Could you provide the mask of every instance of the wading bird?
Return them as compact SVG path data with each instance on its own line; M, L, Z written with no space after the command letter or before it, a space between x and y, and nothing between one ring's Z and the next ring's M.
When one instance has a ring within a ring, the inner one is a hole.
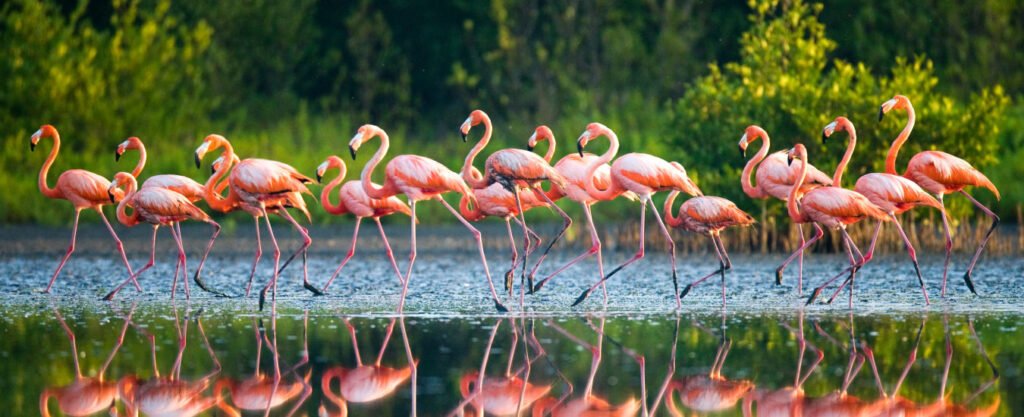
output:
M766 131L757 125L750 125L745 130L739 142L741 153L745 156L749 144L761 138L762 145L756 154L748 161L743 170L741 182L744 193L754 199L765 199L772 197L785 202L789 196L790 190L797 180L798 169L787 162L787 150L782 150L769 155L770 143L770 138ZM802 187L805 192L815 187L832 185L831 179L825 174L813 166L808 165L807 179ZM802 293L803 261L803 251L798 255L798 278L797 289L798 295ZM784 270L793 259L789 259L776 269L776 284L781 284ZM800 239L800 245L805 246L807 242L802 224L797 223ZM816 235L812 238L811 243L821 238L823 235ZM752 176L756 177L757 184L753 185L750 180Z
M499 300L491 278L484 250L481 233L440 196L448 192L456 192L468 197L472 192L460 176L434 160L416 155L400 155L390 159L385 168L385 180L382 186L375 185L370 181L373 171L387 153L389 146L389 136L379 127L367 124L360 127L350 142L349 147L353 159L362 144L376 137L380 138L381 145L364 167L361 176L362 185L368 196L380 199L402 194L408 197L411 214L411 251L400 300L399 311L403 308L410 278L416 256L416 202L431 199L439 202L453 214L472 234L476 242L495 307L500 312L508 311Z
M850 267L815 289L806 303L810 304L819 295L824 287L848 272L850 276L850 307L852 308L853 277L860 262L854 255L854 251L861 254L845 229L847 225L855 223L868 217L885 220L889 220L885 213L861 195L854 191L836 187L818 187L804 193L799 190L806 177L808 163L806 148L799 143L789 152L789 158L801 160L800 171L797 183L791 190L787 203L788 213L793 221L799 223L813 223L818 234L823 234L822 227L840 230L849 258ZM828 130L836 129L834 122L824 128ZM797 250L803 251L809 246L805 244ZM791 259L799 254L795 253L789 258Z
M326 292L331 283L336 279L355 253L360 224L364 218L372 218L376 224L385 246L385 252L398 279L400 285L404 282L404 278L399 270L386 234L380 221L381 217L400 212L407 215L412 215L409 207L395 196L382 199L375 199L368 196L360 181L353 180L345 182L338 191L339 203L335 204L331 202L330 193L342 183L347 171L346 164L337 156L331 155L317 169L317 182L321 181L327 170L336 168L340 170L338 176L327 184L321 191L320 199L324 210L333 215L353 214L356 218L351 247L339 266L321 290Z
M181 236L176 225L185 220L193 220L208 223L214 228L207 249L211 249L222 228L186 197L168 189L154 187L139 189L136 178L127 172L118 172L109 188L110 198L113 202L115 190L123 186L127 187L126 195L117 206L117 217L119 222L128 227L133 227L143 222L153 225L154 230L151 248L151 255L149 263L109 293L104 299L109 300L113 299L119 291L139 274L150 268L154 264L156 245L156 232L160 226L167 226L176 242L178 250L178 256L171 291L171 300L175 295L179 269L181 272L186 298L190 297L187 275L187 264ZM127 212L128 206L134 210L130 216Z
M287 164L266 159L248 158L234 164L235 159L233 148L228 140L220 135L212 134L207 136L195 152L195 165L200 166L202 158L209 152L222 148L222 156L228 165L217 171L206 185L206 201L213 208L225 212L239 207L254 217L257 225L257 247L260 245L258 226L259 218L263 216L274 247L274 266L273 277L260 292L259 305L261 310L268 290L273 289L276 298L276 287L278 276L296 255L303 253L303 287L317 295L324 294L308 281L308 272L305 264L306 250L312 242L307 230L298 223L287 211L287 207L298 208L309 220L309 213L300 194L312 194L304 184L313 181ZM281 252L268 217L268 213L276 213L290 222L303 238L303 245L285 261L285 265L278 269ZM228 175L229 193L228 198L220 198L210 183L216 184L220 175ZM246 292L248 295L252 280L250 276L250 283ZM257 250L257 262L262 250Z
M722 304L724 308L726 301L726 293L725 272L731 269L731 261L719 233L726 228L734 226L739 226L743 227L752 225L755 221L750 215L740 209L732 202L724 198L712 196L700 196L689 199L680 206L677 216L673 216L672 209L675 198L680 192L673 190L666 199L664 206L666 222L669 226L708 236L711 240L716 253L720 261L720 268L688 284L682 291L679 297L684 298L694 286L717 274L721 274L722 290Z
M620 270L644 257L645 231L646 227L645 222L646 210L653 194L658 191L671 190L681 191L694 196L703 195L699 189L687 175L685 170L680 164L673 164L652 155L640 153L630 153L617 158L611 165L611 179L609 187L604 190L599 190L594 180L586 181L586 189L589 194L600 200L607 200L626 191L631 191L639 197L641 204L641 211L639 233L639 249L635 256L618 266L579 296L572 306L580 304L588 297L591 292ZM602 156L592 161L586 170L586 177L594 178L594 173L603 165L609 162L617 153L619 145L617 134L601 123L590 123L577 141L578 152L582 155L584 147L591 141L603 136L608 138L611 146ZM678 290L678 280L676 272L675 244L656 207L652 206L652 210L660 228L668 243L671 257L673 292L677 308L681 306Z
M948 271L951 257L952 243L947 214L944 208L944 195L959 192L992 219L992 225L979 244L964 276L964 280L970 291L976 294L975 288L971 278L972 272L989 239L1001 220L992 210L981 203L963 189L969 186L987 188L999 199L1000 193L994 184L983 174L966 161L950 154L939 151L922 151L911 158L903 176L915 182L925 190L935 195L942 207L942 217L946 240L946 254L943 273L941 295L945 296ZM907 109L908 121L904 128L892 144L886 159L886 173L896 175L896 159L899 150L906 141L914 126L916 116L910 100L903 95L897 95L881 105L879 112L879 122L886 113L894 109Z
M943 210L941 204L914 182L896 175L885 173L870 173L858 178L853 190L864 196L874 204L887 213L895 226L904 242L909 255L913 263L926 304L930 303L918 262L915 249L903 229L896 215L919 206L930 206ZM833 184L838 187L843 186L840 182L842 172L852 156L853 150L856 144L856 132L854 126L847 118L840 116L835 119L836 126L835 131L847 130L849 139L847 149L837 168ZM864 257L864 265L873 258L874 250L884 221L879 220L869 247ZM823 136L823 142L827 139L831 131L827 130Z
M403 368L394 368L381 365L385 351L390 341L397 319L392 318L385 332L385 337L375 361L372 365L365 365L361 359L355 327L346 319L345 324L349 331L358 366L351 368L336 366L325 370L321 378L322 394L339 412L331 415L347 416L348 403L370 403L391 395L401 385L410 380L413 375L417 361L412 356L407 335L402 322L402 336L406 349L408 364ZM321 403L320 415L324 416L328 415L326 407ZM333 380L338 380L338 392L334 391L331 387ZM412 396L415 397L415 379L411 384Z
M202 200L204 195L204 189L203 185L192 179L184 176L171 174L162 174L148 177L139 188L142 189L153 187L168 189L184 196L191 202L196 202ZM115 153L115 160L118 161L127 150L138 150L139 154L139 159L136 165L131 172L132 177L139 178L144 168L147 161L147 152L144 144L139 138L134 136L127 139L117 146Z
M96 174L82 169L71 169L63 172L59 177L54 187L50 188L47 183L47 175L58 154L60 147L60 135L53 125L44 125L32 135L30 141L30 150L34 151L41 138L51 138L54 144L39 173L38 186L41 193L50 199L63 199L72 203L75 211L71 242L43 293L48 293L68 260L75 249L79 219L82 210L89 209L95 210L100 216L115 242L115 245L128 272L129 277L137 290L141 292L141 287L135 279L134 274L125 254L122 243L102 210L103 206L112 203L108 191L111 182ZM124 197L123 191L115 190L114 197L115 203Z
M528 150L509 148L494 152L486 160L483 175L472 166L475 158L489 142L492 134L492 126L488 115L480 110L474 110L460 127L462 138L466 142L471 127L483 123L485 131L481 138L470 151L465 159L461 174L467 185L474 189L484 188L495 183L501 184L514 195L523 230L526 251L523 258L524 272L529 253L530 237L519 189L525 188L544 201L563 218L563 226L547 246L538 265L560 239L572 223L572 219L539 188L539 183L545 180L551 182L553 187L560 188L565 187L565 180L559 172L549 164L549 161Z
M562 191L565 196L581 205L583 209L591 239L591 248L571 260L532 286L531 292L540 290L543 285L565 270L588 257L595 255L598 266L599 279L604 277L603 258L600 238L593 221L591 206L595 203L602 200L587 192L586 183L592 180L598 190L607 190L611 187L610 166L606 162L599 165L596 171L589 175L587 169L591 163L598 159L597 155L587 152L581 154L575 153L570 153L559 160L553 167L567 180ZM555 137L546 126L540 126L528 142L528 149L531 150L536 147L538 142L545 140L549 142L545 158L549 161L554 152L556 145ZM621 194L611 194L600 196L611 200L621 195L634 201L638 199L635 194L629 191L619 190ZM528 277L529 282L533 282L533 276L539 265L539 261ZM607 292L603 282L602 289L606 303L607 299ZM552 192L560 189L557 187L552 187Z

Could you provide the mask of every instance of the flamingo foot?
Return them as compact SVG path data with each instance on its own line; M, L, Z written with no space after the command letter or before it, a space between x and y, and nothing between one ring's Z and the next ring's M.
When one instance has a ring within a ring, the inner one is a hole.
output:
M111 301L114 299L117 292L116 290L112 290L112 291L105 295L102 299L104 301Z
M529 294L533 294L534 290L534 281L535 275L532 271L527 277L527 284L528 292Z
M589 295L590 290L585 290L575 301L575 302L570 306L575 307L583 302Z
M494 303L495 307L498 312L503 313L507 313L509 310L496 299L495 298Z
M823 288L819 287L814 289L814 290L808 299L805 305L811 305L815 300L821 293L823 289Z
M304 282L303 287L308 290L314 294L314 296L321 296L325 295L325 292L317 288L308 282Z
M963 278L968 288L971 292L972 294L977 295L974 284L972 280L971 271L967 271L964 276Z
M260 292L258 304L259 310L262 311L264 307L266 295L267 291L269 287L264 287Z
M783 274L783 270L784 269L780 268L776 270L776 278L775 282L777 286L781 285L782 283Z
M514 270L510 268L505 274L505 278L504 287L506 292L511 295L512 294L512 290L514 278Z
M197 271L193 278L194 283L202 290L220 297L227 298L231 297L225 293L215 290L207 286L205 282L201 277Z
M683 298L689 293L693 286L693 284L688 284L683 290L680 294L679 297L681 299Z

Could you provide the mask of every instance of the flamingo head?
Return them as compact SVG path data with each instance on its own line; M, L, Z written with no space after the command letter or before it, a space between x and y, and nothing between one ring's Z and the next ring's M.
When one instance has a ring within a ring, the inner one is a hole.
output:
M460 127L460 132L463 142L467 142L468 135L471 128L485 121L485 120L489 121L489 116L483 111L478 109L473 111L472 111L468 118L464 121Z
M878 116L878 120L881 121L886 113L894 109L905 109L910 104L909 99L905 96L897 94L892 99L888 100L881 105L879 111Z
M210 134L204 138L203 143L195 150L194 159L197 168L201 168L201 160L207 153L227 144L227 139L221 135L217 134Z
M751 143L762 137L766 132L760 127L756 125L749 125L744 131L744 133L741 137L738 145L741 153L743 157L746 157L746 152L749 145Z
M849 119L843 116L839 116L833 121L828 124L823 128L822 135L822 142L825 143L829 137L837 131L841 131L845 130L848 132L852 131L853 126Z
M528 140L527 149L532 152L536 146L538 142L544 140L548 140L555 137L549 127L545 125L540 125L542 126L538 126Z
M605 134L608 129L605 125L595 122L588 124L584 132L579 137L577 141L577 149L581 158L583 155L583 150L589 141Z
M328 169L335 168L339 168L344 166L344 162L338 156L331 155L322 163L317 167L316 174L317 183L321 182L323 176Z
M356 134L351 139L349 143L349 148L351 156L353 160L356 158L356 154L359 148L362 144L383 132L383 130L377 126L370 124L365 124L357 129Z
M37 131L32 134L30 141L30 150L33 151L37 145L40 140L44 137L54 137L57 133L56 128L51 125L47 124L41 126Z
M797 143L787 154L789 164L792 164L794 160L799 159L805 161L807 154L805 146L801 143Z
M125 193L121 190L121 187L127 186L130 191L138 187L135 177L131 173L125 172L118 172L114 177L109 186L107 192L110 199L111 203L118 203Z
M141 145L141 140L137 137L133 136L128 138L123 142L118 145L115 152L115 161L117 162L126 150L131 149L139 149Z

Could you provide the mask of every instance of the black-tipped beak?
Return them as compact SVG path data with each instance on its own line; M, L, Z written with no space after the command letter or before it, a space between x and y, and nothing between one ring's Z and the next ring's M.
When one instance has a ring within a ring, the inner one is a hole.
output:
M742 157L746 158L746 148L745 148L741 146L740 145L739 149Z
M883 120L885 113L882 107L880 107L878 114L878 121L880 122Z
M317 173L316 176L316 182L319 183L320 183L322 179L322 175L319 173Z
M355 160L357 154L356 149L351 146L349 146L349 148L350 154L353 160Z
M577 141L577 149L580 157L582 158L583 156L583 151L584 147L582 143L579 141Z
M534 146L529 145L528 144L526 148L529 152L533 152L534 148Z
M467 142L468 138L468 133L464 132L460 130L460 134L463 142Z
M116 203L115 195L108 189L108 196L111 203Z
M115 162L118 162L120 158L121 154L115 150Z
M194 162L197 169L201 167L201 159L198 153L195 153L194 156Z
M216 173L216 168L212 165L211 164L210 171L211 175L212 175Z
M823 144L827 143L828 135L827 135L823 132L822 131L821 139Z
M789 165L793 165L792 164L795 159L792 155L787 155L787 157Z
M33 151L33 153L36 147L36 144L30 142L30 151Z

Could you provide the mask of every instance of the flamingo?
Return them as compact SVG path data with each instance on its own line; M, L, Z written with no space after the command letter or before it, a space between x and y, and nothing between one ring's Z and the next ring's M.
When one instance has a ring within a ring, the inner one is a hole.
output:
M575 264L591 256L596 255L599 277L604 278L603 257L600 238L593 222L591 206L600 200L587 192L586 183L593 179L597 188L603 190L608 190L611 183L610 165L603 163L592 173L593 177L587 175L587 167L600 157L591 153L570 153L559 160L553 167L565 178L566 183L563 190L553 186L549 194L558 191L582 206L586 219L591 239L591 248L571 260L532 286L531 293L540 290L548 281ZM539 126L528 142L528 149L533 150L540 141L548 140L548 147L544 159L550 161L556 147L555 137L547 126ZM623 190L620 194L604 195L609 199L613 199L621 195L634 201L639 198L632 192ZM533 282L533 276L539 265L539 261L528 277L529 282ZM606 302L607 300L607 290L602 282L602 290Z
M405 194L409 200L411 216L411 251L400 300L399 311L403 308L410 278L416 255L416 205L418 201L432 199L438 201L454 215L472 234L476 242L495 307L500 313L508 311L498 299L488 267L482 241L481 233L464 218L448 203L440 196L444 193L456 192L468 197L472 192L460 176L434 160L416 155L400 155L391 159L387 164L385 170L385 180L383 186L377 186L371 182L372 173L388 151L389 141L387 133L377 126L368 124L360 127L350 142L350 152L353 158L362 144L376 137L380 137L381 145L361 172L361 181L364 189L369 197L379 199L387 198L399 194Z
M774 390L753 389L743 400L743 415L749 417L753 415L753 403L757 403L757 416L801 416L807 400L803 387L809 377L813 374L824 358L823 351L806 341L804 334L804 317L802 309L798 315L798 326L799 330L793 329L784 323L782 325L796 336L799 351L793 385ZM806 372L802 371L805 354L808 348L817 355Z
M886 173L869 173L859 178L855 184L854 191L861 194L878 207L885 211L896 227L905 244L909 255L913 263L926 304L930 303L917 258L915 249L903 229L896 215L919 206L930 206L943 210L942 204L912 181L903 177ZM840 116L835 119L836 130L847 130L849 139L846 153L837 167L836 176L833 180L834 186L840 186L841 172L849 162L856 143L856 134L854 126L847 118ZM872 259L876 243L884 221L878 221L870 246L865 254L862 266ZM823 135L823 141L829 136ZM827 135L831 131L826 130Z
M797 181L798 170L787 162L787 149L769 154L770 144L770 137L764 129L756 125L750 125L745 130L739 142L740 151L745 157L749 143L762 139L762 145L756 154L748 161L743 170L741 182L744 193L754 199L765 199L772 197L785 202L793 185ZM831 179L817 168L809 165L807 177L803 186L803 191L808 191L813 188L832 185ZM802 293L803 259L803 251L798 258L798 282L797 289L798 295ZM785 262L776 269L776 285L781 284L784 269L788 266L789 262ZM800 237L800 246L808 245L802 224L797 224ZM753 185L751 181L751 176L756 176L757 185ZM821 238L821 234L812 238L811 243Z
M965 284L972 293L977 295L971 276L983 250L1001 220L989 207L982 204L964 189L969 186L988 188L1000 200L1000 193L994 184L983 174L965 160L941 151L923 151L911 157L903 176L915 182L925 190L935 195L942 208L942 217L946 240L946 254L943 273L941 296L946 296L946 284L952 248L952 241L947 214L944 208L944 195L958 192L963 195L988 216L992 219L993 223L979 244L964 276ZM899 150L906 141L914 126L916 115L909 99L901 95L896 95L881 105L879 113L880 122L886 113L894 109L906 109L908 116L907 124L892 144L886 158L886 173L896 175L896 159Z
M800 223L813 223L817 234L823 234L822 226L840 231L849 257L850 267L815 289L806 304L811 304L826 286L848 272L850 273L849 282L851 286L849 304L852 309L852 292L853 278L860 263L854 256L854 252L861 253L846 231L846 226L869 217L886 221L890 220L882 210L873 204L864 196L854 191L836 187L821 187L802 193L800 188L806 176L807 158L806 148L799 143L789 152L789 158L801 160L801 169L797 184L792 189L786 206L792 221ZM812 239L791 255L788 260L792 259L805 249L816 239ZM837 127L834 121L825 127L828 135ZM837 179L841 176L843 170L839 169Z
M39 404L41 416L50 417L48 402L51 398L55 398L59 408L63 414L73 416L86 416L109 410L116 413L116 402L119 398L117 383L109 381L104 377L106 372L122 345L134 310L134 305L132 310L126 317L119 336L105 361L95 376L84 376L79 362L80 355L77 348L76 337L59 312L54 308L55 316L67 336L71 346L71 355L75 369L75 380L64 387L46 387L40 395Z
M572 306L580 304L601 284L623 268L643 258L645 238L645 217L648 204L655 192L665 190L675 190L682 191L694 196L702 195L700 190L687 175L685 170L680 164L672 164L656 156L640 153L630 153L620 157L613 162L610 170L611 180L608 189L599 190L595 180L585 181L586 192L598 200L607 200L626 191L631 191L639 197L641 204L641 212L639 232L639 250L635 256L618 266L579 296ZM586 170L586 178L594 178L595 174L602 165L608 163L617 153L619 145L616 133L601 123L590 123L577 141L578 151L582 157L584 147L592 140L603 136L608 138L611 147L600 157L591 161ZM652 210L660 228L668 243L671 256L673 291L677 308L681 307L675 261L675 244L657 209L652 204Z
M913 365L916 361L922 333L924 328L924 319L921 324L918 329L914 343L901 374L890 395L886 392L881 379L875 359L873 351L865 342L861 342L862 349L872 369L876 384L880 394L880 399L874 404L874 408L881 408L881 412L874 415L895 416L926 416L943 415L938 413L944 408L942 403L927 404L921 407L913 401L898 394Z
M95 210L100 216L115 242L115 246L137 291L141 291L141 287L134 277L134 273L128 261L121 241L103 212L101 207L111 203L108 193L110 182L95 173L79 169L70 169L60 175L54 187L50 188L47 183L47 174L58 154L60 147L60 135L54 126L45 124L32 135L30 141L30 150L34 151L41 138L52 138L54 145L40 171L38 178L38 186L41 193L50 199L63 199L71 202L75 209L74 222L70 244L52 276L44 292L49 293L56 280L75 248L79 218L82 210L89 209ZM114 194L115 203L124 197L123 191L116 190Z
M259 217L263 217L274 247L274 270L272 280L260 291L259 306L262 310L267 291L273 288L275 300L278 275L298 253L303 253L303 287L316 295L324 294L309 282L305 264L306 252L312 241L306 229L300 225L287 211L287 207L297 208L309 219L309 213L300 194L312 194L304 184L313 181L287 164L266 159L248 158L234 164L228 178L230 192L226 199L222 199L215 193L215 189L207 183L205 196L210 207L223 211L231 210L236 206L253 216L258 226ZM281 253L268 216L272 212L278 214L290 222L303 238L303 245L278 269ZM228 140L220 135L212 134L203 139L203 143L195 150L195 161L198 168L206 153L223 147L222 156L229 165L235 160L233 148ZM246 294L249 293L256 264L261 254L261 249L258 249ZM226 166L209 179L215 184L219 177L228 171ZM261 244L257 228L257 247Z
M151 187L165 188L185 196L188 200L194 203L203 199L204 191L203 185L188 177L170 174L153 175L146 179L139 188L143 189ZM144 144L138 137L132 136L117 146L115 153L115 161L119 161L120 159L127 150L139 150L139 159L136 165L131 172L132 176L138 178L141 174L147 161L147 152Z
M337 156L331 155L317 169L317 182L321 181L324 174L330 169L340 169L340 174L322 189L320 197L321 204L328 213L335 215L350 213L356 216L356 220L351 247L341 263L322 289L324 293L355 254L360 224L364 218L372 218L376 224L385 246L385 252L401 285L404 279L398 267L384 229L380 221L381 217L400 212L407 215L412 215L409 207L399 199L393 196L383 199L375 199L368 196L360 181L353 180L345 182L338 191L340 200L338 204L331 203L330 193L341 184L347 171L346 164Z
M359 353L358 342L355 329L347 319L345 323L349 330L355 352L357 363L357 367L351 369L340 366L333 367L324 371L321 381L322 393L339 411L338 415L343 416L347 415L347 406L348 402L359 403L369 403L390 395L401 385L410 379L414 371L417 361L411 357L411 350L407 350L409 363L406 367L398 369L381 365L384 353L387 347L397 320L392 318L386 330L385 339L373 365L364 365ZM339 388L337 393L331 389L333 380L338 380ZM326 415L326 408L321 404L320 415ZM408 340L403 330L403 338L408 347ZM413 384L414 396L415 398L415 385Z
M186 298L190 297L187 276L187 267L186 258L179 229L175 226L184 220L193 220L208 223L214 228L207 249L212 247L222 227L195 205L185 196L164 188L154 187L138 189L137 179L128 172L118 172L110 186L110 195L113 202L114 191L122 186L127 186L127 194L120 202L117 209L117 219L125 226L132 227L144 222L153 225L154 230L151 248L150 262L134 275L140 274L151 267L154 263L156 244L156 232L161 225L168 227L178 247L178 258L171 290L171 299L175 297L179 269L181 270ZM132 280L134 276L119 285L106 296L104 300L112 300L120 290ZM133 214L126 214L129 206L133 209Z
M720 261L720 268L692 282L685 287L679 297L684 298L694 286L717 274L721 274L722 280L722 296L723 308L726 301L725 272L731 269L731 262L719 233L726 228L734 226L746 227L756 222L750 215L740 209L732 202L724 198L711 196L700 196L689 199L680 206L677 217L672 215L672 207L675 199L680 192L673 190L666 199L664 206L666 222L670 227L683 229L696 233L707 235L711 240L716 253Z
M813 416L833 416L842 417L877 416L882 409L878 404L867 403L858 397L849 393L849 387L860 372L865 361L865 354L857 351L857 343L854 335L853 318L851 313L847 327L849 331L850 342L848 346L849 352L849 359L846 365L841 386L837 389L821 397L807 399L802 410L802 415ZM815 329L835 345L844 347L830 335L826 333L816 324Z
M572 219L539 188L539 182L546 180L551 182L556 187L564 187L566 181L559 172L550 166L549 161L527 150L511 148L499 150L491 154L485 162L485 171L482 176L473 166L473 161L488 143L492 134L492 125L489 116L481 110L474 110L459 128L464 142L465 142L472 127L480 124L484 125L485 131L481 138L466 156L461 172L463 178L472 189L484 188L495 183L501 184L514 195L523 231L526 251L523 258L524 274L529 252L530 238L524 210L521 204L519 188L523 187L531 190L533 194L547 202L549 206L563 218L563 226L547 246L538 262L538 266L572 223Z

